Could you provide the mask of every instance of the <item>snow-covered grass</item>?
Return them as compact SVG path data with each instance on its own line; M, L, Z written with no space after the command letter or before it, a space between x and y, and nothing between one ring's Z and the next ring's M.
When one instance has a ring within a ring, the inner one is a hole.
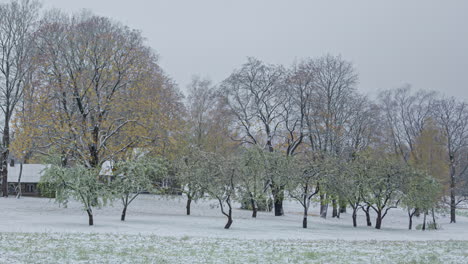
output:
M468 217L458 216L457 224L449 224L448 216L439 216L438 222L442 227L442 231L407 231L407 215L402 209L391 210L384 220L382 230L366 227L363 214L359 215L357 228L353 228L350 214L343 214L340 219L322 219L317 216L318 208L311 208L308 229L301 229L301 207L290 201L285 203L285 216L276 217L269 213L260 213L257 219L251 219L249 211L235 210L233 226L230 230L222 229L227 219L220 214L215 201L201 201L194 204L191 216L185 216L185 200L177 198L172 199L144 194L128 209L126 222L119 221L121 207L119 203L95 211L95 227L87 226L87 215L80 208L80 204L72 202L68 208L60 208L53 200L37 198L0 199L0 263L287 263L468 263ZM422 219L415 219L415 227Z
M148 235L108 234L32 233L2 233L0 237L0 263L17 263L30 261L34 263L312 263L464 263L468 262L468 241L429 241L425 242L403 241L355 241L333 240L312 241L296 240L248 240L193 237L185 237L179 238Z

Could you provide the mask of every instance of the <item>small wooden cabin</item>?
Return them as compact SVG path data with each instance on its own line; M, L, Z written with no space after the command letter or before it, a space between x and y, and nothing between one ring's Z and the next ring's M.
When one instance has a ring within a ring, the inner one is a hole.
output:
M21 170L21 165L17 163L16 164L12 162L8 167L8 174L9 194L16 195L18 191L18 182L21 171L21 177L20 181L22 196L41 196L38 188L38 184L42 176L43 172L47 165L41 164L23 164Z

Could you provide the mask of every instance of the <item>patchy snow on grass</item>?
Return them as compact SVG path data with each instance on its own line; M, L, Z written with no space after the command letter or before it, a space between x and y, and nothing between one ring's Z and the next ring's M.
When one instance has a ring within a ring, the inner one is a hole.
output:
M439 215L437 220L443 229L434 231L407 230L408 219L405 210L392 209L383 221L383 230L378 230L365 226L365 217L360 213L357 228L353 228L350 214L342 214L340 219L323 219L318 216L318 208L310 208L309 229L302 229L302 207L291 201L285 201L285 216L276 217L271 213L260 212L257 219L251 219L251 211L235 210L233 227L227 231L223 227L227 219L220 214L215 201L203 200L193 204L191 216L185 216L185 200L181 197L169 198L151 195L141 195L127 210L127 221L120 222L121 205L117 201L112 205L95 210L95 226L87 226L87 216L78 203L72 201L67 208L59 207L53 200L40 198L0 199L0 263L377 263L468 263L468 217L457 216L457 224L449 224L449 216ZM421 223L422 219L414 218L414 226Z
M403 241L355 241L333 240L310 241L298 240L246 240L197 237L186 237L178 238L149 235L107 234L35 233L1 233L0 238L0 263L468 263L468 241L429 241L425 242Z

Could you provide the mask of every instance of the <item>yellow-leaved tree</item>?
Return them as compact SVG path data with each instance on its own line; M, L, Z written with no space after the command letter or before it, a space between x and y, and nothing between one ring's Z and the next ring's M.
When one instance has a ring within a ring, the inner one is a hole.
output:
M413 150L410 155L409 163L416 168L425 171L430 175L439 181L443 185L445 190L447 190L449 183L448 175L449 165L447 158L447 152L444 146L444 137L441 131L432 119L428 119L425 123L425 126L419 136L416 138Z
M173 83L164 73L157 64L157 56L146 46L140 32L105 18L84 12L73 16L53 12L46 14L37 33L36 50L34 61L35 68L31 78L33 84L25 94L23 113L17 116L15 122L15 153L25 153L29 150L46 155L59 154L62 164L81 164L89 168L100 167L104 161L122 159L137 148L145 148L153 150L159 154L167 154L177 142L178 129L181 125L182 106L180 94Z

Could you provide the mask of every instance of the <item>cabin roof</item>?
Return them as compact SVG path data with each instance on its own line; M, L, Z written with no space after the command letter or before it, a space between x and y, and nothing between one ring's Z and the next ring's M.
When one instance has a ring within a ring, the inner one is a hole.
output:
M44 170L47 166L48 165L40 164L23 164L22 174L21 178L21 182L26 183L37 183L39 182ZM20 164L15 164L15 166L11 167L12 166L8 166L8 182L18 182L18 179L20 171Z

